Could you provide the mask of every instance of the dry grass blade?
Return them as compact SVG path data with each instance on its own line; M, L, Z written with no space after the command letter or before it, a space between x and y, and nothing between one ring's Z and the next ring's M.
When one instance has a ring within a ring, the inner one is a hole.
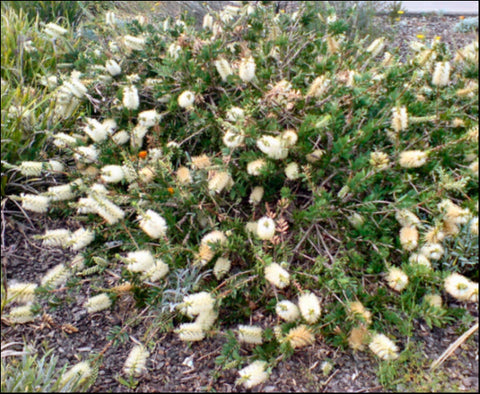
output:
M473 326L448 347L448 348L438 359L433 362L430 368L430 370L432 370L436 368L442 364L455 350L471 336L474 332L478 330L478 320L477 323Z

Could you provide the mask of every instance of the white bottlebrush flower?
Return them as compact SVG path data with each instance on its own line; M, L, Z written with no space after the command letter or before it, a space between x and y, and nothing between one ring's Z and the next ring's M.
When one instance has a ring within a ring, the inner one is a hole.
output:
M392 113L391 126L394 131L398 133L398 132L407 130L408 126L408 116L407 111L405 106L401 106L403 107L396 107L392 108Z
M473 175L478 177L479 163L478 159L477 159L468 166L469 170L472 171Z
M11 283L7 285L8 302L13 301L19 304L32 303L35 299L35 291L38 286L37 284L31 283L18 282L16 283Z
M63 148L71 146L72 147L77 145L77 140L75 137L68 135L64 133L55 133L57 134L53 135L54 141L53 140L54 145L60 148Z
M39 213L43 213L47 212L50 202L50 198L45 196L21 193L20 196L22 203L22 208L31 211Z
M148 127L152 127L158 125L161 119L161 115L160 114L155 111L157 110L151 109L153 110L144 111L138 114L138 121L141 126Z
M320 302L318 298L315 294L311 293L304 293L299 297L298 301L298 305L301 314L304 319L309 323L313 324L317 322L320 316L321 312Z
M64 264L58 264L58 265L49 270L43 277L41 280L41 286L51 288L55 288L65 283L67 279L71 276L71 272L68 269Z
M222 139L223 143L228 147L232 149L236 148L242 145L242 144L244 140L244 135L236 132L230 129L228 130L227 130Z
M71 184L66 184L64 185L52 186L48 188L47 193L46 191L45 195L50 198L51 201L64 201L73 199L75 197L75 193L74 192Z
M157 239L166 235L167 228L167 224L164 218L160 215L154 211L149 209L144 215L139 215L140 222L139 224L140 228L148 234L152 238Z
M348 221L351 223L354 228L359 229L362 227L365 222L365 220L363 216L355 212L351 216L347 217Z
M458 225L465 224L469 221L471 217L471 213L468 208L462 208L451 201L447 199L439 203L438 206L441 212L445 214L444 220L451 223Z
M69 93L74 96L78 99L82 99L85 95L87 93L87 89L84 85L79 79L72 76L69 81L64 81L62 86L63 90Z
M371 152L370 157L369 163L375 168L380 170L385 168L388 167L389 163L389 159L387 154L383 152Z
M408 282L409 282L408 277L403 271L395 267L391 267L389 270L386 278L389 286L393 289L397 291L401 291L407 286Z
M239 107L232 107L227 111L226 116L227 120L237 123L238 122L243 122L245 119L245 113L243 109Z
M203 291L201 292L192 294L184 297L183 303L179 304L178 307L181 313L187 316L191 317L213 310L214 306L215 300L210 293Z
M265 267L265 278L272 284L280 289L284 288L289 285L290 274L283 268L277 263L273 263Z
M192 108L194 103L195 98L195 94L192 92L188 90L186 90L179 95L177 101L179 106L183 108Z
M453 273L444 279L444 284L445 290L453 297L460 301L467 301L478 302L478 283L473 282L464 276L457 273Z
M361 317L367 324L371 324L372 321L371 318L372 315L370 311L367 310L361 302L357 301L353 301L348 304L348 309L350 314L354 317Z
M442 297L438 294L426 294L423 298L425 303L432 307L439 308L443 307L442 306Z
M132 272L147 272L151 270L151 269L155 267L155 260L151 252L146 250L141 250L139 251L129 252L126 258L122 259L127 263L127 269Z
M123 171L122 166L116 165L107 165L101 168L101 178L104 182L109 183L117 183L123 180L125 176Z
M398 358L398 347L388 337L383 334L375 334L372 338L369 346L370 350L383 360L393 360Z
M262 344L263 341L262 336L262 328L257 326L245 325L238 325L238 341L253 344Z
M405 227L410 226L418 226L421 224L420 220L415 214L410 211L406 209L404 209L396 211L395 216L396 219L400 225Z
M300 311L296 305L292 302L287 300L285 300L278 303L277 302L276 308L275 310L279 317L287 322L292 322L296 320L300 317Z
M150 166L144 166L139 172L139 178L141 182L146 183L150 183L154 178L156 174L155 170Z
M195 320L194 324L201 326L202 330L209 330L213 325L218 317L218 315L214 310L210 310L199 314Z
M132 50L143 50L145 45L145 38L143 37L136 37L129 35L127 35L123 37L123 42L126 47Z
M272 218L266 217L262 217L262 218L258 220L257 225L256 233L258 237L262 240L271 240L273 237L275 233L275 223Z
M46 168L48 171L57 172L63 172L64 170L64 165L60 162L56 160L50 159L46 164Z
M399 236L400 236L400 241L402 246L406 251L410 251L415 249L418 245L418 236L419 238L418 230L413 226L407 226L401 228Z
M187 167L183 166L178 168L176 175L177 180L180 184L185 185L192 183L193 180L190 171Z
M246 58L242 58L239 65L239 75L243 82L250 82L255 76L256 65L254 60L252 56L250 56Z
M191 157L191 165L193 169L204 169L210 166L211 166L211 162L208 156L204 154L203 155Z
M99 151L92 145L88 146L83 146L76 148L76 152L74 155L75 160L85 163L89 164L94 162L98 159Z
M228 273L231 267L231 261L228 259L223 257L219 257L215 263L213 270L213 273L215 277L219 280L227 273Z
M433 268L432 267L430 260L425 256L426 255L414 253L410 255L409 260L409 261L411 264L423 266L428 268L429 269Z
M236 384L242 384L245 388L249 389L260 384L264 382L268 379L269 375L266 371L267 364L265 361L261 361L257 360L250 364L246 367L238 371L240 376L241 377L237 379Z
M182 50L181 46L174 42L168 47L167 51L168 55L174 59L175 61L179 56L179 55Z
M220 58L214 62L214 64L223 81L227 81L228 76L233 74L233 72L228 61L222 58Z
M64 35L68 32L68 30L54 23L49 23L45 25L44 32L51 37L55 39L56 39Z
M264 188L261 186L257 186L255 187L254 187L250 195L249 199L249 203L255 205L256 205L262 200L264 193Z
M139 124L134 127L134 128L131 133L130 144L132 148L139 148L143 145L143 141L144 137L148 132L148 128Z
M478 216L475 217L474 216L470 222L469 227L469 229L471 234L475 236L478 236L479 234L479 229Z
M27 176L40 176L42 172L43 168L43 163L41 162L29 161L23 161L19 167L18 167L22 175Z
M116 76L120 74L121 74L122 71L120 66L115 60L111 59L109 60L107 60L105 67L111 76Z
M400 153L399 159L399 163L401 167L408 168L416 168L420 167L426 163L428 157L426 152L417 150L412 150L410 151L405 151Z
M435 67L432 78L432 84L436 86L441 87L448 85L449 81L450 73L450 64L447 60L447 62L436 62Z
M136 87L132 85L129 85L123 89L123 105L126 109L130 110L134 110L138 109L139 105L139 100L138 91Z
M23 324L34 321L34 317L33 313L31 309L31 305L23 305L25 306L21 306L13 308L12 308L9 314L8 313L8 318L12 323L19 324Z
M112 202L105 197L96 195L92 195L91 198L93 198L95 202L94 207L96 213L106 220L108 224L112 225L118 223L118 221L124 218L125 213L122 209Z
M113 141L117 144L120 145L122 145L128 142L130 138L130 134L126 131L124 130L120 130L122 131L119 131L112 136Z
M370 53L372 57L376 57L383 49L385 45L384 40L385 42L385 38L383 37L382 37L375 39L369 46L366 50L366 51Z
M438 243L428 243L424 245L423 245L421 249L420 248L420 253L429 259L438 260L442 257L444 253L444 249L442 245Z
M209 29L211 30L213 26L213 17L209 14L205 14L203 20L202 27L205 29Z
M327 90L329 86L330 82L323 74L322 76L318 77L312 82L306 95L306 97L316 97L318 98L322 96Z
M87 229L81 228L73 232L67 244L72 250L77 251L84 248L91 243L94 239L94 232Z
M108 295L104 293L101 293L101 294L88 298L84 305L84 306L87 310L88 313L94 313L103 310L108 309L112 304L112 302Z
M317 149L312 152L308 154L307 154L306 158L309 163L314 163L319 161L323 155L324 155L325 151L321 149Z
M158 260L155 260L155 264L149 270L145 272L145 278L152 282L155 282L161 279L167 274L169 270L169 266L160 259L156 259Z
M256 176L260 175L260 173L261 169L265 167L267 163L264 159L258 159L247 164L247 173L250 175Z
M290 147L296 144L296 143L298 139L298 135L295 130L291 129L287 130L285 130L281 135L280 137L286 147Z
M221 171L215 173L208 183L208 189L213 192L216 193L220 193L222 190L230 188L233 184L233 180L231 176L226 172Z
M69 383L74 383L81 384L85 382L88 378L92 376L94 372L87 361L84 361L76 364L71 368L62 376L60 385L62 387Z
M258 139L256 143L257 147L264 153L269 157L273 159L285 159L288 155L288 150L285 146L281 139L271 136L266 135Z
M282 341L288 342L293 349L299 348L307 346L311 344L316 340L311 330L306 326L302 324L296 327L291 328L288 333Z
M174 331L179 335L179 339L187 342L200 341L205 338L205 333L201 324L197 323L183 323Z
M298 179L300 175L299 168L298 164L295 162L291 162L293 163L290 163L286 166L285 171L286 177L291 180L293 180Z
M54 230L46 230L44 235L37 238L42 240L42 245L45 246L54 246L52 247L63 246L70 239L71 235L70 230L66 229L58 229Z
M106 24L112 26L110 27L115 27L116 23L117 23L117 19L114 12L112 11L107 11L105 15L105 22Z
M128 375L137 376L141 374L146 368L146 363L149 356L148 350L142 345L135 345L130 352L124 364L123 368L124 372Z
M218 243L222 245L226 244L227 240L225 233L221 231L217 230L214 230L204 235L201 240L201 244L207 245L210 244L214 244Z

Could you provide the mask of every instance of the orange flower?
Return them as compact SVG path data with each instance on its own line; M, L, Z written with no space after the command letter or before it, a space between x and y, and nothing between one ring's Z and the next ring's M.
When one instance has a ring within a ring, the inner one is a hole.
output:
M459 19L463 20L465 18L462 14L460 17L459 15Z
M170 187L167 189L169 193L173 195L174 193L174 189L171 187Z
M147 156L148 152L146 151L140 151L138 155L139 158L141 159L145 159Z

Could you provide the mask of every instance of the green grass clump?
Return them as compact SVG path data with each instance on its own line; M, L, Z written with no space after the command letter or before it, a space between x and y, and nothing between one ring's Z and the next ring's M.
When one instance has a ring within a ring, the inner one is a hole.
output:
M371 351L381 359L396 363L402 353L400 344L411 336L415 319L423 319L430 325L443 326L459 318L459 310L448 306L451 296L462 302L478 302L478 284L474 282L474 233L478 234L478 144L478 46L466 47L456 59L443 43L417 44L405 63L384 37L347 36L349 19L331 11L321 16L315 3L305 2L295 14L276 13L273 7L248 4L207 15L199 31L188 16L152 24L146 17L122 21L109 11L105 19L84 23L84 47L67 71L58 69L60 84L52 93L48 154L60 158L69 181L59 189L39 190L38 195L11 196L27 211L76 216L84 228L39 236L44 244L77 250L83 261L64 265L43 278L38 293L48 298L51 288L65 283L73 288L81 276L90 276L94 291L85 306L90 314L121 305L123 292L132 293L138 308L163 316L161 329L149 330L142 340L149 347L156 332L172 325L182 341L201 341L226 331L227 339L219 364L239 368L239 383L250 389L268 378L269 371L298 350L320 338L331 345ZM42 177L50 167L38 157L38 163L16 163L15 169L26 177ZM143 351L140 366L123 369L131 377L148 367ZM115 272L119 282L112 287L105 284L104 272ZM251 357L239 357L240 346L251 346Z

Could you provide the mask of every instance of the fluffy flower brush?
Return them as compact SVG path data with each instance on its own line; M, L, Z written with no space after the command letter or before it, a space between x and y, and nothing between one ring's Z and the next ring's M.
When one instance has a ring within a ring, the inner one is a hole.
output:
M449 294L455 298L460 301L465 301L478 302L478 294L479 288L478 283L473 282L464 276L457 273L453 273L445 278L444 285L445 289Z
M90 244L94 239L94 232L87 229L81 228L73 232L67 244L72 250L77 251L84 248Z
M29 194L21 193L20 198L22 202L22 208L26 210L39 213L46 213L48 210L50 202L50 198L46 196Z
M40 176L42 172L43 167L43 163L41 162L29 161L25 161L21 163L21 164L18 168L23 176Z
M138 109L139 105L139 100L138 91L136 87L132 85L125 87L123 91L123 105L126 109L130 110L134 110Z
M262 218L258 220L256 231L258 238L262 240L271 240L273 237L275 233L275 223L272 218L266 217L262 217Z
M410 211L406 209L404 209L396 211L395 216L396 219L400 225L405 227L412 226L418 226L421 224L420 220L415 214Z
M227 81L228 76L232 75L234 73L233 72L228 61L222 58L220 58L214 62L214 64L223 81Z
M241 59L239 66L239 75L243 82L248 82L252 81L255 76L256 65L254 60L252 56L249 56L249 57Z
M13 301L20 304L33 302L35 299L35 291L38 285L33 283L25 283L12 283L8 285L7 290L8 297L7 301Z
M141 374L146 368L146 363L149 356L149 352L143 345L137 345L132 348L126 360L123 368L124 372L128 375L137 376Z
M278 303L277 304L275 309L277 314L279 317L287 322L292 322L296 320L300 317L300 311L296 305L290 301L286 300L285 300Z
M228 273L231 267L231 262L228 258L221 257L216 260L213 270L213 273L215 277L219 280Z
M359 316L369 325L372 321L371 316L372 316L371 312L367 310L361 302L355 301L354 302L350 302L348 305L349 312L355 317Z
M415 249L417 247L418 243L418 238L419 236L418 231L416 227L410 226L406 226L408 227L403 227L400 231L400 241L403 248L407 251L411 251Z
M201 324L196 322L194 323L185 323L180 325L175 331L179 336L179 339L187 342L200 341L205 338L205 333Z
M321 312L320 302L318 298L315 294L311 293L305 293L299 297L298 304L300 311L302 316L308 323L313 324L317 322L320 316Z
M143 37L136 37L129 35L127 35L123 37L123 42L126 47L132 50L143 50L145 45L145 38Z
M107 165L101 168L101 178L104 182L109 183L117 183L123 180L125 176L123 171L122 166L116 165Z
M187 90L187 91L182 92L179 96L177 100L179 106L183 108L189 109L193 107L195 96L193 92Z
M230 188L233 184L234 183L232 177L226 172L221 171L223 172L216 172L210 180L209 179L208 185L208 189L213 192L216 193L220 193L222 190Z
M284 288L289 285L290 274L283 268L277 263L273 263L265 267L265 278L272 284L280 289Z
M44 287L55 288L59 286L65 282L71 275L71 273L64 264L58 264L58 265L49 270L44 276L41 280L41 285Z
M448 85L449 81L450 71L450 63L448 62L436 62L435 67L432 78L432 84L436 86L441 87Z
M416 150L412 150L410 151L405 151L400 153L399 159L399 163L401 167L408 168L417 168L423 166L427 162L428 154L427 152Z
M388 272L387 277L387 281L389 286L393 289L397 291L401 291L407 286L408 282L409 282L408 277L403 271L395 267L391 267Z
M265 167L267 163L266 162L266 161L262 159L258 159L247 164L247 174L255 176L259 176L261 172L261 169Z
M255 187L254 187L250 195L249 199L249 203L253 205L257 205L262 199L264 194L264 188L261 186L257 186Z
M398 347L388 337L383 334L377 334L373 336L369 345L370 350L383 360L393 360L398 358Z
M149 209L145 214L139 216L140 222L139 224L140 228L152 238L157 239L166 235L167 227L166 222L164 218L154 211Z
M398 132L407 130L408 126L408 116L407 111L405 106L401 106L403 107L396 107L392 108L392 116L391 125L393 130L398 133Z
M372 152L370 155L370 161L369 161L372 166L380 170L385 168L388 167L389 163L389 159L387 154L383 152Z
M65 386L67 383L74 382L78 382L78 384L85 383L87 379L93 375L93 371L88 362L85 361L78 363L71 368L62 376L61 381L61 386Z
M312 332L304 325L300 325L300 326L290 329L288 333L285 338L285 341L289 342L293 349L307 346L311 344L316 340Z
M16 307L12 309L8 315L8 319L13 323L18 324L23 324L28 323L34 321L34 317L33 313L31 309L31 305L27 304L27 305Z
M238 338L240 342L243 342L251 344L261 344L263 343L262 336L262 328L257 326L238 325Z
M110 308L112 304L112 302L108 295L104 293L103 293L96 296L90 298L85 302L84 306L87 310L88 313L93 313Z
M265 361L261 361L257 360L247 366L239 371L240 378L237 379L236 384L242 384L245 388L249 389L260 384L264 382L268 379L269 375L266 371L267 364Z
M204 291L192 294L184 297L183 303L179 304L178 307L181 313L187 316L192 317L204 313L211 311L214 307L215 300L210 293Z
M276 160L283 159L288 156L288 150L285 146L285 143L279 138L267 135L262 137L258 140L256 144L259 149L269 157Z

